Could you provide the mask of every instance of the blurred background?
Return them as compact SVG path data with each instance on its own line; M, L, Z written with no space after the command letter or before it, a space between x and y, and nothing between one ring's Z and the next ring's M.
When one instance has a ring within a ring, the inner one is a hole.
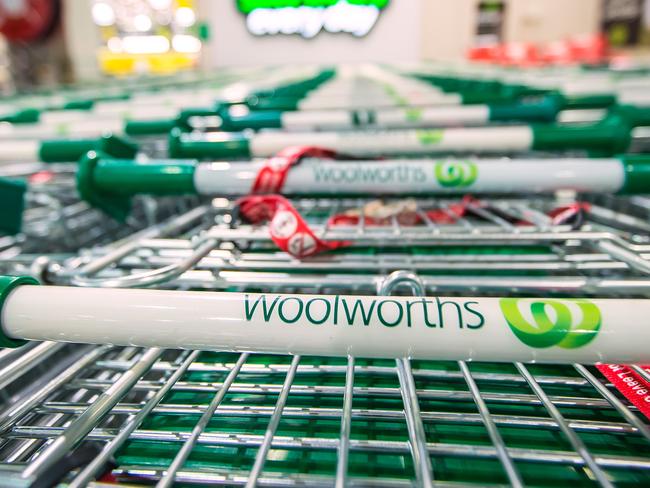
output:
M606 56L621 64L640 57L650 45L650 0L454 0L309 0L1 0L0 5L0 87L4 92L38 86L147 74L169 74L184 70L209 70L224 66L258 66L266 64L306 63L334 63L364 61L407 63L425 60L453 60L470 59L502 64L527 65L601 62Z

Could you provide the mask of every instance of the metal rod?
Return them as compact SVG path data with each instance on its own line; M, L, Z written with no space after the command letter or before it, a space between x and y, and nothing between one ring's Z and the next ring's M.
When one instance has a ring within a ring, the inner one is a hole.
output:
M64 344L52 342L44 342L26 351L18 358L0 370L0 391L21 376L27 371L45 360L50 356L62 348Z
M526 380L533 391L538 397L551 416L557 423L561 431L565 435L576 452L581 456L585 463L600 485L607 488L613 488L613 484L609 480L607 476L602 470L584 443L570 427L564 417L556 406L552 402L533 376L523 364L518 362L514 365Z
M523 481L508 452L508 448L499 432L488 408L484 400L468 366L464 361L459 361L458 364L468 386L493 445L495 446L499 459L503 466L511 486L516 487L523 487Z
M190 434L166 471L165 476L157 483L157 488L164 488L172 486L174 482L176 474L183 465L187 459L195 445L199 437L204 431L211 420L216 410L227 393L231 384L233 383L241 368L248 358L248 353L242 353L226 378L223 384L211 401L208 407L204 412Z
M579 364L575 364L574 367L583 377L587 379L592 386L618 411L625 420L637 429L637 430L646 440L650 441L650 428L638 417L620 400L600 381L584 366Z
M119 433L111 441L106 444L102 450L69 484L69 488L81 488L87 485L112 456L155 408L162 400L172 388L177 381L185 374L189 367L199 355L200 351L192 351L160 388L137 412L126 424L121 427Z
M428 487L434 486L434 473L430 457L427 448L426 435L422 421L417 394L409 360L405 358L396 360L397 371L400 383L400 389L402 396L404 406L404 410L409 436L409 444L416 471L416 476L419 486Z
M300 360L300 355L294 355L292 358L291 366L288 372L277 400L275 408L268 425L263 439L256 456L254 464L248 476L246 483L246 488L253 488L257 485L257 481L263 469L268 452L271 447L275 433L280 422L283 410L285 406Z
M68 426L64 432L39 454L38 458L23 471L22 477L26 479L34 478L43 474L62 458L89 432L94 428L97 424L110 410L152 366L162 353L162 349L153 348L146 351L133 369L123 373L117 381L96 399L90 408Z
M108 351L112 347L108 346L102 346L80 351L84 354L76 358L75 362L68 367L36 392L31 393L26 397L11 406L0 414L0 433L6 432L20 418L37 404L69 381ZM71 359L75 359L74 355Z
M347 485L347 475L351 429L355 366L355 360L353 356L348 356L345 381L345 389L343 403L343 408L341 414L341 423L338 452L335 486L337 488L345 488Z

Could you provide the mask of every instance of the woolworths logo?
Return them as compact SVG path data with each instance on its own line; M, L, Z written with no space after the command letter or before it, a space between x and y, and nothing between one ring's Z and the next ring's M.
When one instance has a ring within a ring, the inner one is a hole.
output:
M478 169L475 163L467 161L452 161L448 162L442 162L436 163L434 171L436 179L441 186L453 188L461 188L469 186L474 183L478 175Z
M246 294L244 298L244 315L247 321L262 321L268 323L291 325L296 324L318 326L385 327L424 327L433 329L452 328L471 331L482 328L485 323L485 317L481 311L478 302L469 300L444 299L436 297L428 298L361 298L334 296L324 296L305 298L294 296L272 295L263 294L254 296Z
M405 111L405 119L409 122L414 122L412 123L418 122L421 120L422 116L422 110L418 108L407 108Z
M416 130L416 136L421 145L433 145L437 144L442 140L443 134L443 130Z
M557 346L568 349L574 349L587 345L595 338L601 326L601 313L597 306L588 300L578 299L567 300L505 298L500 300L500 307L508 324L515 335L526 345L537 348L543 348Z

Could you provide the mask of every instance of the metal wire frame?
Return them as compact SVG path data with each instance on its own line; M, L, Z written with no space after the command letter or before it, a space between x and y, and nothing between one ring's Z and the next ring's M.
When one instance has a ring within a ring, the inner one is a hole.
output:
M52 467L72 459L71 453L95 447L89 464L68 470L66 481L77 487L101 477L113 456L117 462L110 472L122 482L171 484L285 486L299 484L350 486L461 486L497 484L536 484L540 476L553 482L608 486L614 481L641 485L650 479L650 428L644 418L590 367L575 364L572 370L541 366L422 362L400 359L394 363L353 358L309 358L104 347L83 347L74 360L58 366L57 374L30 390L14 394L0 411L0 473L10 482L40 477ZM217 243L202 238L202 231L213 228L215 215L202 206L95 253L90 260L80 259L72 269L92 275L117 262L127 270L144 262L148 252L155 256L153 266L205 245L213 249ZM323 275L287 275L287 281L247 279L255 273L247 271L235 279L241 289L258 287L308 292L329 286ZM209 260L223 259L226 250L209 251L182 271L179 278L166 281L169 287L189 287L197 274L215 281ZM369 286L389 294L384 274L377 272L371 275L334 275L329 285L354 294ZM399 273L426 290L437 290L435 278ZM602 254L591 258L612 272L620 272L620 261ZM337 257L334 261L307 262L321 273L353 257ZM21 383L35 359L25 359L10 383ZM573 277L573 291L587 292L585 278ZM582 249L571 229L572 244L563 243L565 250ZM553 439L541 441L530 438L533 433ZM612 280L611 291L627 280ZM613 445L619 450L614 454L604 447ZM503 264L495 254L489 260ZM453 435L466 431L467 437Z
M38 164L18 164L0 168L1 173L8 176L26 178L42 175L45 180L30 180L26 197L26 208L23 213L22 231L19 235L0 236L0 271L4 273L19 273L30 267L43 254L57 254L60 259L68 253L76 253L80 248L101 244L109 244L117 239L131 236L140 229L147 228L171 216L188 210L197 204L197 198L165 199L139 198L135 200L132 214L126 222L119 222L109 217L78 198L75 183L76 165L62 164L46 166Z
M309 287L318 291L351 288L357 291L373 291L384 274L397 270L410 270L420 274L427 291L467 291L524 293L539 291L555 291L560 293L607 294L622 293L647 295L649 291L650 247L644 217L593 204L587 220L574 229L567 225L548 225L544 211L558 204L555 200L511 200L490 200L490 207L480 209L479 218L465 218L456 223L403 226L395 218L390 226L369 226L363 225L331 228L321 223L342 209L363 204L358 200L296 202L321 238L343 240L353 243L352 249L300 260L273 249L267 227L236 223L236 216L228 200L216 200L211 207L195 210L169 223L164 234L143 236L111 249L94 248L82 257L69 260L46 280L83 286L123 287L152 285L191 288L225 288L247 286ZM446 208L452 200L418 202L422 208ZM523 214L537 225L515 226L504 218L521 219ZM445 252L450 246L460 246L461 252ZM364 245L374 249L367 251L356 249ZM426 224L426 214L418 209ZM490 211L492 207L499 209L498 214Z
M75 250L83 244L94 242L100 234L107 235L118 230L118 224L107 219L76 197L76 190L74 186L74 165L57 165L51 168L36 164L26 164L0 168L3 175L29 180L28 190L25 196L26 207L22 215L22 231L18 236L0 236L0 250L4 259L26 252L36 251ZM34 176L42 178L35 180Z
M203 485L240 485L285 486L299 484L354 486L484 486L489 484L536 485L535 474L545 471L549 482L567 481L605 486L620 480L641 486L650 476L648 422L589 367L574 365L573 370L517 365L505 371L489 371L490 364L447 364L401 360L395 364L346 359L285 357L248 354L147 350L104 346L87 349L80 362L65 369L54 386L17 399L10 409L22 413L0 424L0 472L6 480L41 471L39 467L65 461L71 451L55 448L63 443L80 451L99 442L101 448L88 466L70 470L65 480L76 487L102 476L114 457L116 461L111 473L125 483L157 482L169 487L173 482ZM422 468L414 458L416 451L427 458L430 468ZM409 418L420 419L419 434L410 433ZM602 442L615 443L618 454L605 453ZM384 472L371 465L383 461L396 466ZM471 428L467 438L452 435ZM550 438L534 444L534 435ZM329 459L318 467L319 455ZM370 430L376 438L363 438ZM520 437L532 445L522 447ZM233 459L224 465L224 455Z
M632 203L640 201L643 197L627 200L610 198L608 208L594 202L583 216L584 221L573 225L556 225L546 213L560 206L576 202L576 194L569 194L548 198L502 198L494 197L481 200L486 206L466 201L462 202L469 210L467 215L459 216L451 211L448 207L462 203L459 199L447 198L410 200L415 207L412 212L422 219L422 225L412 225L401 223L399 217L391 217L386 225L374 225L362 216L356 225L331 225L328 220L335 215L362 208L370 199L297 199L292 202L301 215L310 223L313 230L323 240L351 240L357 245L363 245L366 238L376 244L378 240L415 243L419 241L440 239L441 243L454 244L456 240L480 243L484 240L491 243L507 240L518 240L526 242L528 235L533 239L555 239L557 234L574 230L599 232L612 232L618 236L634 236L641 242L649 242L650 224L646 219L617 209L621 207L629 209ZM232 232L224 234L229 238L244 240L259 240L269 234L264 226L252 226L241 223L227 201L217 198L215 208L224 207L217 215L217 223L223 224L213 229L224 233L226 225ZM436 210L448 216L451 223L436 222L427 215L427 210ZM388 204L400 200L392 198L384 200ZM527 221L525 226L517 222ZM601 239L608 236L594 236Z

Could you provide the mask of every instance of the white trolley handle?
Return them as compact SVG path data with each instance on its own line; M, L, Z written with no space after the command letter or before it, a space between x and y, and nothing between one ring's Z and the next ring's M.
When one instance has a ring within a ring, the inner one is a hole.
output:
M27 286L36 283L32 278L0 277L0 346L15 347L23 340L56 341L175 348L344 356L454 360L549 362L560 363L639 363L650 362L647 341L650 299L592 299L343 296L339 295L290 295L270 293L226 293Z

